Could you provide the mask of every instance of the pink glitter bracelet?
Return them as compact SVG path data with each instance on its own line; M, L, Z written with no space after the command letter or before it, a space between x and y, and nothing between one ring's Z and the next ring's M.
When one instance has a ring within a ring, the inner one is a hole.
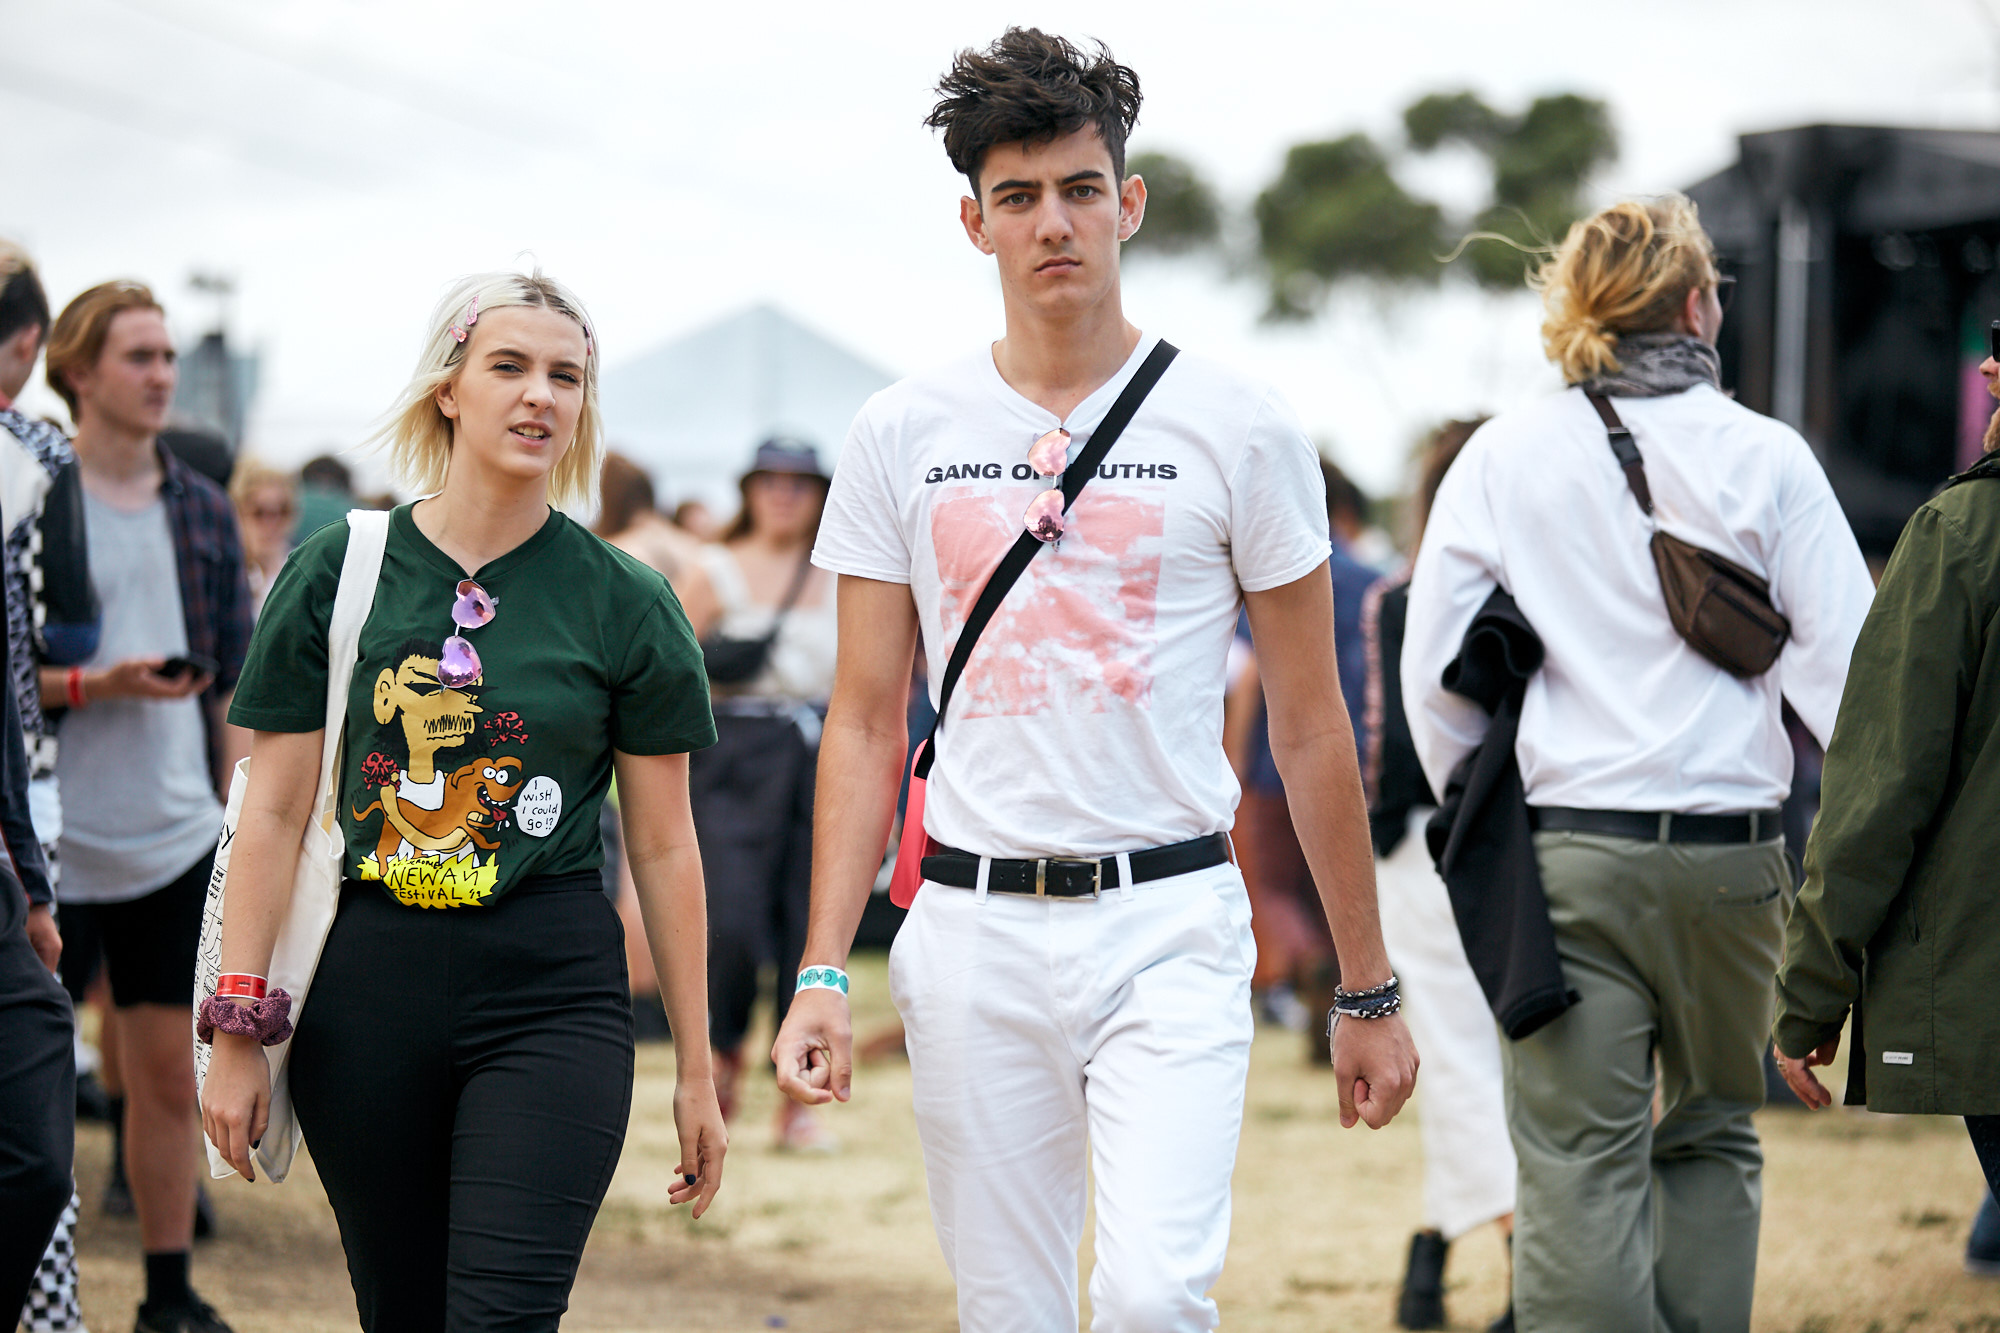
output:
M265 997L245 1006L219 996L211 996L202 1002L197 1014L197 1037L205 1044L212 1045L215 1032L255 1037L264 1046L277 1045L291 1037L293 1030L289 1018L292 1002L288 992L274 986Z

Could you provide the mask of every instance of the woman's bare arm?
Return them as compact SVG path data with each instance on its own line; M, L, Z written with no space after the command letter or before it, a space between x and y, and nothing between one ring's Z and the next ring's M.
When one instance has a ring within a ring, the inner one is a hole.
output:
M255 732L252 738L249 776L229 857L221 945L221 971L267 975L273 950L290 901L303 836L312 813L322 755L323 730L306 733ZM210 1141L247 1181L255 1178L249 1152L261 1139L268 1121L270 1086L268 1061L254 1038L218 1032L202 1099L203 1124Z
M702 867L689 803L687 754L639 756L617 751L615 761L628 860L675 1045L677 1073L675 1116L682 1149L679 1171L685 1182L669 1194L674 1204L694 1199L696 1219L706 1211L720 1184L727 1138L716 1097L708 1038L706 905Z

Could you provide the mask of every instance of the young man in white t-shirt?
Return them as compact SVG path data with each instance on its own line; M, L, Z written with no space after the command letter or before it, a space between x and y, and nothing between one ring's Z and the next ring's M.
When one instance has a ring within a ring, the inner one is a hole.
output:
M1238 793L1220 742L1225 661L1238 607L1247 602L1269 700L1272 742L1353 993L1334 1043L1342 1123L1386 1124L1411 1092L1418 1060L1395 1006L1375 913L1370 845L1351 731L1335 671L1326 519L1317 453L1276 393L1199 357L1184 354L1170 365L1065 518L1062 539L1037 553L979 640L940 727L928 788L926 881L891 953L891 992L905 1021L935 1225L958 1287L961 1326L973 1333L1075 1327L1087 1142L1098 1191L1092 1321L1097 1329L1209 1330L1218 1317L1207 1293L1222 1269L1251 1030L1249 908L1226 842ZM1030 445L1063 426L1073 462L1156 343L1122 315L1117 248L1143 220L1145 184L1123 177L1124 142L1139 109L1138 79L1128 68L1031 29L956 59L931 120L972 188L960 216L973 245L997 260L1007 320L1001 341L876 394L856 420L837 470L813 559L840 575L838 676L822 742L811 925L798 992L773 1051L783 1089L804 1103L848 1098L851 1057L844 963L896 809L911 655L921 631L935 689L972 606L1047 481L1027 465Z

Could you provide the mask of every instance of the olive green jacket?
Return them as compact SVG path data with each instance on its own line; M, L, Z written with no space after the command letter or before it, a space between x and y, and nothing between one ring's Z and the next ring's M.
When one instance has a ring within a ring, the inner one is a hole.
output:
M1903 531L1858 641L1823 771L1823 802L1806 854L1807 881L1792 912L1778 986L1777 1044L1794 1058L1837 1035L1851 1005L1856 1016L1847 1100L1884 1112L2000 1115L2000 614L2000 457L1988 457L1919 510Z

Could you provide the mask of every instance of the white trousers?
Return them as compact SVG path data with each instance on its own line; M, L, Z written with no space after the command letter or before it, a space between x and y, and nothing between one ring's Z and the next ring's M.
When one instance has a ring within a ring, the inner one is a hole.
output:
M1202 1333L1218 1324L1217 1307L1207 1294L1222 1271L1230 1224L1230 1185L1241 1124L1252 1029L1249 982L1255 959L1248 902L1238 870L1227 864L1088 900L1039 899L925 884L897 937L890 959L891 995L904 1020L935 1229L957 1286L960 1326L967 1333L1049 1333L1078 1327L1077 1257L1086 1211L1086 1143L1096 1188L1095 1268L1090 1287L1093 1333Z
M1413 814L1408 835L1376 868L1381 926L1390 962L1401 983L1405 1017L1421 1061L1418 1115L1424 1154L1426 1223L1450 1240L1515 1209L1516 1159L1506 1122L1499 1030L1464 951L1445 885L1434 869L1423 839L1424 810Z

